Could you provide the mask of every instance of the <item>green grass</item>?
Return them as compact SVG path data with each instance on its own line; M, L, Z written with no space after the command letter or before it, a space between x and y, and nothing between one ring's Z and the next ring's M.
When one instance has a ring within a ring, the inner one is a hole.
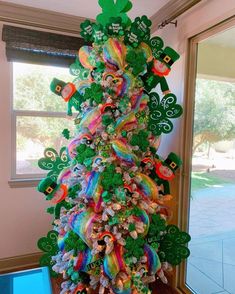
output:
M201 189L212 187L221 186L227 183L231 183L231 181L217 177L217 176L212 175L208 172L192 172L191 177L191 190L194 191Z

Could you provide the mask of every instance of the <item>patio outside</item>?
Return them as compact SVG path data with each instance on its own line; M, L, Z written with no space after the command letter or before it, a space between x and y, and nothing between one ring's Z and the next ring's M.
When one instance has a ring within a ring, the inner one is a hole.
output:
M192 240L189 245L191 253L187 263L187 283L190 288L198 294L214 294L218 293L223 294L228 293L235 294L235 191L235 141L223 142L214 146L210 152L210 158L201 152L197 152L193 158L192 183L191 191L190 224L189 231L192 237Z

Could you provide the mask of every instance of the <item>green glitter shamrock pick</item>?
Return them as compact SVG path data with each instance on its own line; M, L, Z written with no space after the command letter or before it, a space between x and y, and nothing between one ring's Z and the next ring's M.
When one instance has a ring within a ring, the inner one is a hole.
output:
M158 241L160 236L161 232L165 231L166 227L166 223L164 219L158 214L152 214L151 219L151 220L148 233L148 238L156 237L155 238L155 240Z
M90 100L90 104L93 105L93 101L95 101L96 104L100 104L102 102L103 94L103 90L101 85L100 84L92 83L90 88L86 88L84 96L85 101L86 100Z
M43 237L39 239L37 244L39 249L46 253L40 258L40 266L48 266L49 268L50 273L52 277L57 277L58 275L52 269L53 264L51 262L51 258L58 253L59 249L57 244L58 232L52 230L48 232L47 237Z
M77 154L76 158L77 162L81 164L85 164L86 160L91 158L95 156L96 154L94 150L85 144L81 144L75 149L77 150Z
M98 25L94 24L96 25L93 25L93 38L95 43L100 44L108 39L108 36L107 36L105 28L100 24Z
M94 22L93 24L90 20L86 20L80 24L81 31L80 33L82 37L83 37L85 41L90 42L94 41L93 40L93 28Z
M185 246L186 242L187 244L191 239L190 235L185 232L181 231L180 231L178 227L174 225L168 225L166 228L166 232L162 237L159 243L160 243L159 253L158 253L160 258L162 262L166 261L173 265L177 265L181 263L182 260L186 258L190 255L190 250Z
M132 139L131 137L130 144L133 146L139 146L140 150L144 152L146 151L148 146L149 146L148 136L148 132L144 131L145 130L140 130L138 134L133 134Z
M133 75L136 76L138 75L145 70L146 66L146 58L144 52L142 51L137 52L136 50L131 50L127 53L126 58L126 60L129 66L132 70Z
M129 26L131 22L130 18L128 17L126 13L132 8L132 3L128 0L116 0L114 4L114 0L98 0L99 4L102 9L102 13L97 16L96 18L97 22L105 26L110 22L110 18L113 17L119 17L122 19L122 23L127 26Z
M122 176L120 173L116 173L115 169L115 165L111 164L105 167L107 168L101 173L101 183L104 189L104 190L108 191L112 189L114 189L122 185L123 185L123 181Z
M63 200L64 201L62 201L58 203L54 206L47 208L47 212L50 214L54 214L55 219L59 219L60 217L60 215L62 207L67 211L71 209L74 205L73 205L70 203Z
M74 63L70 65L70 74L77 77L78 80L83 80L88 79L89 73L90 75L90 70L86 68L83 67L78 58L77 57Z
M123 36L124 34L124 24L123 26L121 17L111 17L109 22L106 26L107 33L111 36Z
M159 37L157 36L152 38L148 41L150 42L147 42L152 50L153 57L157 59L158 59L163 51L164 43L162 39Z
M173 130L173 125L170 119L180 117L183 111L182 107L178 104L176 104L177 99L175 95L171 93L164 96L160 102L159 94L155 93L150 93L149 98L150 96L150 100L148 104L149 108L149 117L148 130L152 132L154 135L158 136L162 134L163 133L169 133Z
M62 132L62 135L65 137L63 138L70 139L70 131L68 129L64 129Z
M141 256L145 255L144 254L144 249L143 249L145 241L141 238L139 237L136 239L134 239L129 236L126 239L126 243L125 248L127 252L126 251L125 256L126 258L134 256L135 257L139 260Z
M75 250L75 252L80 251L84 251L87 247L85 243L83 241L77 234L72 231L69 231L68 236L65 240L65 249L67 252L71 250Z
M132 26L129 30L125 32L125 36L124 40L125 44L132 46L133 48L137 48L138 47L142 40L141 31L140 31L134 26Z
M39 167L44 170L50 170L47 175L47 177L49 177L56 181L57 177L62 170L69 165L69 161L66 150L66 147L62 147L59 154L58 154L56 150L52 148L46 148L44 152L44 157L40 159L39 158L38 165Z
M112 198L112 193L108 192L109 191L104 191L102 194L102 198L104 202L109 202Z
M136 29L140 31L140 34L143 40L144 41L145 41L149 40L150 36L150 28L152 24L151 20L145 15L141 16L143 17L137 17L132 24Z

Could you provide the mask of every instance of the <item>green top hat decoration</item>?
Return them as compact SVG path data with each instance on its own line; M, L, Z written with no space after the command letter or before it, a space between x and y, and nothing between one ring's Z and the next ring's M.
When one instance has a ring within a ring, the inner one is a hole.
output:
M165 47L165 49L163 51L160 55L158 59L159 60L162 62L164 62L169 69L173 64L174 62L178 60L180 56L175 50L170 47Z
M179 156L172 152L168 155L168 156L162 164L167 166L174 172L182 165L182 161Z
M66 84L64 81L54 78L51 83L50 86L50 90L54 93L58 95L61 95L61 92L63 88Z
M58 187L57 183L50 178L51 177L47 177L43 179L42 179L38 185L38 191L44 193L46 195L46 199L49 200L51 200L52 199L55 192L57 191Z

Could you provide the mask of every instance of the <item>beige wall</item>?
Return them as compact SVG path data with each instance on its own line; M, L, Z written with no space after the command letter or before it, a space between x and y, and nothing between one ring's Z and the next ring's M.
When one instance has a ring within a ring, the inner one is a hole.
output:
M12 84L11 83L11 64L7 62L5 55L5 44L0 40L0 102L0 131L1 137L0 142L0 230L1 234L0 241L0 259L4 258L33 253L38 251L37 246L37 241L41 236L45 235L50 228L51 218L45 211L47 204L41 193L37 193L34 188L10 188L8 182L10 179L11 153L11 119L10 100ZM2 25L0 22L0 36L2 29Z
M229 47L231 48L216 45L214 44L206 44L202 42L198 48L198 54L197 73L201 75L205 75L212 76L219 79L230 80L235 80L235 68L234 64L235 58L235 48Z

